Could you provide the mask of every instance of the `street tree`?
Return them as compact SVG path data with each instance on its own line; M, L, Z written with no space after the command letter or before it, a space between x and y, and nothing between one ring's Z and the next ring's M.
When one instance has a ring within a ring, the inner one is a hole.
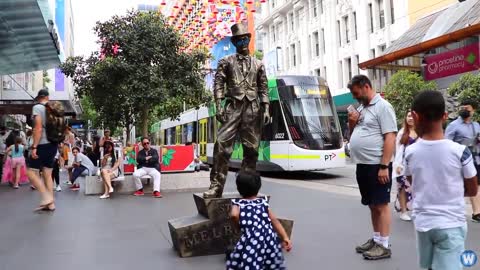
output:
M387 84L384 89L385 94L385 98L391 103L396 113L398 123L402 123L407 113L410 109L413 101L414 96L418 93L425 90L436 90L436 82L426 82L419 74L409 71L403 70L396 73L392 76L390 80Z
M168 25L166 19L159 12L144 12L130 11L124 16L115 16L105 22L97 22L94 30L99 38L98 42L101 46L101 53L94 53L88 59L70 58L62 67L66 75L72 77L79 94L90 96L93 104L98 110L102 119L122 124L125 128L139 120L143 137L148 135L149 118L160 106L164 115L174 118L180 114L184 106L197 106L208 99L208 95L205 89L202 71L203 66L209 55L205 49L186 50L187 42L172 27Z
M448 90L448 94L454 97L456 97L459 102L462 102L468 99L474 101L478 104L480 104L480 74L467 73L463 75L458 80L454 82L450 85ZM477 121L480 121L480 116L478 113L474 115Z

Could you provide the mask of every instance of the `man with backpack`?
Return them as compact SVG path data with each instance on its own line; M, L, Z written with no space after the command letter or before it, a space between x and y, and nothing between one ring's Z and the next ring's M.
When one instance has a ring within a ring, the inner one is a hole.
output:
M65 128L63 108L59 102L49 102L49 93L47 89L43 89L38 92L36 100L38 104L34 105L32 110L33 126L33 142L31 150L31 154L28 163L28 178L41 195L41 200L40 205L36 210L44 210L51 211L55 210L53 190L52 171L59 142L64 141L64 132ZM43 181L38 173L42 170Z

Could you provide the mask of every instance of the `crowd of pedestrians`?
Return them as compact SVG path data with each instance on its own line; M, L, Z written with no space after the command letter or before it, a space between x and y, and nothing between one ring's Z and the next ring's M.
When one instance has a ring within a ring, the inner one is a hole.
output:
M479 168L480 125L472 120L477 104L469 99L460 105L459 117L448 125L445 132L443 128L448 119L444 97L439 91L422 91L415 98L403 122L403 127L397 132L396 116L392 106L372 89L370 80L364 75L354 76L348 86L353 97L359 101L360 105L357 109L349 109L350 150L352 159L356 164L356 175L362 199L362 203L370 208L373 231L372 238L355 248L366 259L374 260L391 258L392 252L389 240L391 219L390 206L390 194L393 180L397 183L397 198L394 208L400 212L400 219L413 222L414 228L417 233L417 247L420 267L424 269L462 269L460 257L465 248L467 229L465 197L470 197L473 210L472 222L480 222L480 201L478 193L478 179L477 175Z

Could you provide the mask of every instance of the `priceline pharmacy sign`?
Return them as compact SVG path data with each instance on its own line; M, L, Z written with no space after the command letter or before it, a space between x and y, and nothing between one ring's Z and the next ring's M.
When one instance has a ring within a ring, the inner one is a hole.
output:
M459 49L451 50L447 52L430 56L425 58L426 63L425 72L425 80L433 80L454 75L480 69L480 60L479 53L480 49L479 42Z

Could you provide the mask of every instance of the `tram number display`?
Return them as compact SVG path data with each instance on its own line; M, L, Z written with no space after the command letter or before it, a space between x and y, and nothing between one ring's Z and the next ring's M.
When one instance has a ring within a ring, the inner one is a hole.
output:
M275 135L275 139L285 139L285 133L276 133Z
M298 97L302 96L304 97L313 96L326 97L327 95L327 89L323 87L315 86L296 86L294 89L295 95Z

